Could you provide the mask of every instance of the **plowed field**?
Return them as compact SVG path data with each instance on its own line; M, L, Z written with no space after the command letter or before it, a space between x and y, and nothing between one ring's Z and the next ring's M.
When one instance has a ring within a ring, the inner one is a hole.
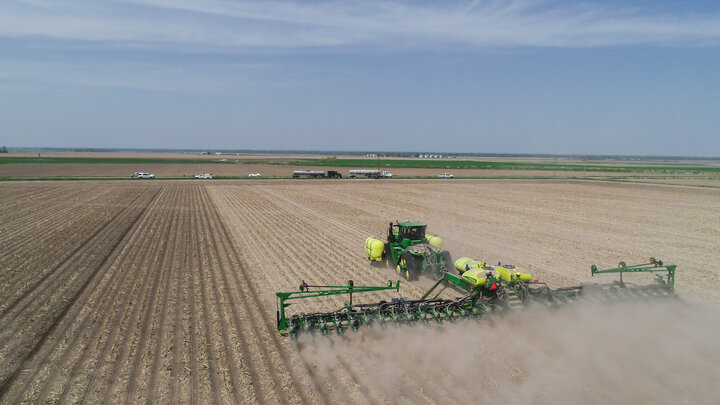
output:
M488 331L450 325L463 333L455 337L437 332L408 334L390 330L381 336L362 334L346 339L302 339L295 343L275 331L275 291L296 290L302 279L311 284L344 284L381 285L397 276L392 269L369 268L362 247L367 235L384 236L389 220L419 219L428 223L430 232L443 236L452 255L513 263L557 287L590 281L589 264L610 268L619 261L644 262L651 255L679 265L677 284L679 294L714 305L720 300L717 286L720 274L720 190L686 187L587 182L495 181L258 181L250 182L72 182L3 183L0 188L0 403L32 402L269 403L427 403L477 401L482 397L517 401L553 399L553 387L516 397L497 394L504 387L501 375L519 385L546 380L534 365L545 358L483 357L483 366L463 360L462 347L477 346L483 339L468 338ZM527 336L528 342L515 338L493 347L518 354L513 344L548 343L550 351L557 350L542 329L506 329L496 325L492 331ZM570 402L669 401L639 392L624 392L625 397L595 395L592 386L580 396L555 396ZM356 300L372 302L398 296L419 297L433 280L425 279L404 284L399 294L373 293ZM291 306L290 313L336 309L346 297ZM698 368L714 388L720 385L717 369ZM719 360L716 344L699 350L708 361ZM703 319L706 330L718 332L717 321ZM566 327L562 320L548 318L555 328ZM683 337L685 346L702 340ZM430 349L443 343L442 355ZM573 373L563 368L558 375Z

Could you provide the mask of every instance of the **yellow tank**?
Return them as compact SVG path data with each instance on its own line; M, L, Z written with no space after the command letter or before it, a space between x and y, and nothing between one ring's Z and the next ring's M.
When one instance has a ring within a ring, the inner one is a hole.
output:
M443 239L438 236L433 235L429 234L426 233L426 239L427 241L430 245L439 249L442 249L443 245Z
M469 284L475 287L482 285L484 285L486 281L486 277L488 270L480 268L473 268L467 271L462 274L462 278Z
M477 261L474 259L467 257L463 257L455 261L455 266L457 270L461 273L467 271L468 267L470 269L476 268L481 269L487 264L485 262Z
M511 282L511 276L509 272L505 267L501 266L494 266L494 270L495 270L498 276L498 278L506 282Z
M521 282L528 283L532 281L532 275L528 273L524 273L517 271L519 270L516 266L512 265L505 265L501 267L499 266L495 266L501 268L500 272L502 273L507 272L507 275L503 274L502 276L503 280L513 282Z
M365 243L366 253L369 260L378 262L382 261L382 257L385 249L385 245L383 241L379 239L372 237L367 238Z
M495 269L502 280L508 282L528 282L532 281L532 276L528 273L523 273L517 272L511 273L510 270L515 270L514 266L510 266L509 269L505 267L501 266L495 266Z

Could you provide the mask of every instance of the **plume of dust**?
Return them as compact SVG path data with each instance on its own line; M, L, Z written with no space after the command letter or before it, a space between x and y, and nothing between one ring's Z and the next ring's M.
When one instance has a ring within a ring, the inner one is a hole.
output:
M346 333L344 337L301 337L298 346L300 354L320 382L337 375L362 375L358 384L392 402L403 400L432 402L501 401L505 403L580 403L588 404L668 403L715 403L720 397L720 320L716 308L706 304L674 301L658 302L629 302L603 305L580 303L558 310L531 308L505 317L440 325L375 328Z

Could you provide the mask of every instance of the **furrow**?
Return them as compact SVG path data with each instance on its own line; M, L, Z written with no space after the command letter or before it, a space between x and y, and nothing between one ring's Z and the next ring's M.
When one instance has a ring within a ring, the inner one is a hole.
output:
M168 268L168 252L173 250L175 245L170 243L173 234L177 233L178 217L181 212L177 209L181 201L182 190L177 187L171 187L172 195L163 205L163 210L169 211L169 219L165 219L169 226L157 234L163 240L163 244L155 261L150 263L150 268L154 269L153 284L149 302L145 305L145 311L139 323L141 327L134 359L128 374L128 383L125 393L124 403L139 403L143 398L147 401L146 393L142 386L138 388L138 383L146 382L148 378L139 367L148 356L152 356L152 347L157 346L157 342L151 346L148 342L153 342L153 337L158 340L163 338L157 335L156 320L156 313L159 309L158 303L162 301L166 302L165 295L167 291L160 286L166 284L171 272Z
M68 202L61 200L60 204L55 198L51 199L54 203L51 209L47 209L37 213L43 215L35 215L32 222L33 226L28 227L28 221L24 218L20 218L15 221L3 224L10 230L0 233L0 242L5 248L0 254L0 260L4 260L9 255L27 246L27 239L40 240L47 240L49 235L54 234L62 223L67 223L67 217L78 216L89 221L96 221L94 212L87 209L99 201L103 202L108 200L106 196L111 190L102 190L102 192L93 194L84 199L77 198Z
M229 368L229 376L224 379L232 385L233 402L265 402L265 396L263 392L263 382L257 376L256 371L261 367L256 356L264 354L261 346L252 351L248 345L247 339L242 331L249 327L241 322L237 313L233 295L229 293L227 280L225 274L227 269L224 265L226 257L221 251L223 247L217 240L215 236L217 232L217 224L213 221L212 214L208 212L214 208L208 201L207 191L204 186L198 190L203 224L201 237L203 250L201 254L209 259L207 270L212 287L213 295L216 300L213 310L217 312L217 318L220 322L220 330L215 330L215 335L222 336L224 347L222 354L223 363ZM242 375L250 375L250 384L251 388L242 382L240 376L242 366ZM233 355L238 349L240 353L240 366ZM237 396L241 395L245 398L241 399ZM249 330L255 330L251 326Z
M66 322L65 319L71 319L74 314L82 309L82 300L78 303L81 297L86 299L91 290L87 288L102 277L103 272L98 271L109 261L116 249L116 243L112 243L113 248L108 252L103 254L99 263L84 281L78 280L81 284L75 293L65 302L63 307L59 308L59 312L53 317L48 329L44 330L37 341L28 353L19 352L23 357L15 370L4 382L0 388L0 398L4 396L7 388L11 387L19 376L18 370L25 368L35 371L43 362L38 360L48 355L61 341L62 332L57 337L55 332L59 329L60 333L73 322ZM127 226L118 228L121 232L116 241L122 241L143 215L143 210L134 216ZM104 246L108 243L104 239L97 241L98 246ZM151 198L157 198L157 194ZM24 367L27 363L28 367Z
M245 371L250 377L256 401L260 403L271 403L284 402L281 397L277 397L277 390L280 385L274 366L268 359L267 354L268 350L257 338L256 331L260 330L253 314L257 313L256 304L247 296L242 288L235 288L242 285L235 276L234 282L228 280L228 273L235 275L235 267L243 264L231 262L230 253L233 242L222 238L218 231L220 225L215 207L212 203L205 188L202 188L202 201L205 208L206 243L214 249L213 255L218 261L218 276L212 276L212 280L215 285L216 294L229 302L223 308L229 308L232 319L229 323L233 323L233 334L241 344L241 352L240 361L245 363ZM233 350L234 346L228 341L230 329L224 324L225 332L223 336L226 340L227 350ZM259 374L261 370L266 370L269 374L269 378L260 378ZM245 317L239 315L238 308L244 308ZM249 331L250 339L242 332ZM241 304L234 300L239 295ZM218 283L222 283L222 288L218 288Z
M180 308L180 277L182 270L180 263L183 256L183 235L191 231L188 224L189 213L186 208L190 203L189 193L183 188L182 197L179 204L175 207L178 223L173 232L172 250L166 254L170 256L169 263L165 264L169 267L169 276L164 288L165 292L169 296L162 301L162 307L157 335L159 340L152 355L153 362L148 385L149 392L145 402L152 403L168 402L170 394L170 386L172 382L172 373L177 372L174 368L180 366L172 361L179 347L178 340L179 331L177 325L180 317L176 311L170 312L172 308Z
M46 250L44 255L32 254L32 245L27 252L17 252L18 257L28 257L20 263L10 262L6 265L16 270L13 274L9 272L4 275L0 284L5 285L14 296L8 296L0 306L0 317L11 311L13 307L33 293L38 286L44 282L49 286L58 286L56 279L68 274L58 274L58 270L71 259L75 256L87 250L86 244L90 243L97 237L110 231L107 225L113 221L132 205L133 199L128 198L124 208L119 206L116 213L108 216L98 215L88 221L86 216L72 216L72 229L68 229L66 233L71 233L56 243L48 243L46 238L37 238L27 237L23 238L24 243L31 239L44 246ZM85 240L73 247L79 236L86 234L85 229L94 230ZM39 260L49 260L53 263L48 266L50 270L38 270L44 267ZM40 291L37 295L43 297L47 296L47 292ZM48 234L55 234L59 232L48 232Z
M167 198L175 199L177 194L172 192L172 188L164 187L162 198L158 202L157 209L161 212L160 221L150 222L144 236L150 240L149 257L139 256L134 260L139 261L142 273L147 274L148 282L144 284L142 289L136 297L137 303L133 302L133 310L127 324L127 329L120 344L117 358L114 364L110 379L110 385L108 389L108 397L113 401L121 401L126 398L134 377L133 361L135 356L141 356L138 342L141 338L142 330L138 330L147 320L143 311L151 307L152 292L156 291L159 279L155 269L161 254L167 246L167 238L163 237L170 230L170 222L168 218L172 216L172 211L165 208Z
M38 396L37 402L50 402L46 398L54 387L60 398L53 398L52 402L67 402L69 394L79 398L83 394L81 385L76 383L82 372L87 372L86 366L94 341L98 347L103 331L111 329L108 315L119 294L118 284L123 284L130 274L124 272L112 271L116 260L125 253L130 245L126 243L132 238L132 230L117 245L117 249L112 258L106 262L103 279L91 288L87 298L81 303L77 304L87 312L76 317L77 327L71 331L62 331L59 335L70 336L74 338L65 342L65 350L53 349L53 351L62 353L62 357L58 360L43 359L40 363L47 367L54 366L56 370L48 378ZM136 200L135 204L142 206L146 209L152 199L145 202ZM142 221L136 221L136 231ZM93 306L93 300L100 301ZM138 219L145 214L145 209ZM96 325L93 329L90 325Z
M212 277L214 264L211 260L211 253L206 242L212 231L207 229L207 221L205 217L205 207L202 203L200 189L194 188L193 192L194 196L193 201L195 208L194 212L197 217L197 226L195 235L199 239L194 241L198 249L198 254L200 258L197 271L200 296L200 309L202 313L204 338L204 348L206 352L206 362L202 367L207 367L211 386L211 390L208 395L214 403L228 402L228 398L219 399L225 393L221 389L224 385L220 380L221 369L219 370L221 359L217 349L213 324L217 322L217 318L209 301L207 279ZM219 335L223 335L223 331L219 331Z
M278 370L286 368L290 377L290 386L285 389L298 394L302 402L307 403L310 399L306 392L307 387L320 395L323 402L327 402L327 399L322 397L323 393L319 387L307 378L309 370L298 372L288 365L293 364L293 360L285 350L279 349L288 346L282 344L275 328L275 318L268 316L268 307L259 305L263 302L257 292L259 287L256 283L257 275L267 276L268 272L260 270L251 273L247 269L238 251L234 249L228 249L241 273L232 272L236 285L243 285L247 284L249 288L245 289L251 295L246 301L256 303L260 306L257 312L252 310L258 317L264 327L258 328L258 332L262 331L265 340L269 339L279 350L275 351L279 362L276 366ZM218 226L225 241L234 241L224 221L220 219L215 201L211 200L211 204L216 208L212 211L217 217ZM270 281L267 285L274 285Z
M197 328L203 318L197 311L197 288L195 280L195 274L199 268L198 259L195 253L194 238L189 234L188 242L189 264L187 268L188 280L188 290L189 313L190 335L190 353L188 366L191 376L191 382L189 396L189 402L193 403L208 402L201 396L200 383L200 370L199 366L200 362L199 356L201 355L199 345ZM191 229L195 231L199 228L196 215L192 215L192 222ZM197 205L193 204L193 211L198 209ZM203 380L203 386L207 387L207 382Z
M9 301L0 313L3 323L10 324L31 305L37 305L37 296L49 299L53 296L49 292L57 289L58 285L61 285L64 277L69 278L75 274L67 270L68 265L78 260L78 256L82 256L88 252L91 245L101 238L106 238L113 230L112 224L126 212L121 210L102 226L97 228L88 238L56 266L51 270L35 280L26 284L23 288L18 288L23 292L17 298ZM133 210L129 206L126 210ZM35 290L39 288L39 292Z
M118 359L119 342L118 337L124 330L133 310L134 299L147 284L151 276L151 272L145 271L133 261L128 259L145 257L154 246L146 242L147 229L157 221L158 216L164 212L155 208L159 202L155 200L153 205L146 206L147 213L133 234L129 237L122 254L118 257L113 265L115 273L128 275L113 285L113 291L117 298L107 301L111 306L103 320L103 324L97 329L101 331L97 339L93 356L88 358L88 366L79 368L82 374L78 379L86 378L80 402L96 402L107 398L103 393L112 382L109 376Z

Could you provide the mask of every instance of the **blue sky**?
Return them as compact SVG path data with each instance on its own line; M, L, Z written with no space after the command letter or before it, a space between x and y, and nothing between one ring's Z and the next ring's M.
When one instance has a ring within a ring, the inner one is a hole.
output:
M0 1L0 132L0 145L38 147L73 147L348 150L528 153L639 154L720 156L720 2L610 1L596 2L524 1L303 1L289 2L210 0L64 0Z

